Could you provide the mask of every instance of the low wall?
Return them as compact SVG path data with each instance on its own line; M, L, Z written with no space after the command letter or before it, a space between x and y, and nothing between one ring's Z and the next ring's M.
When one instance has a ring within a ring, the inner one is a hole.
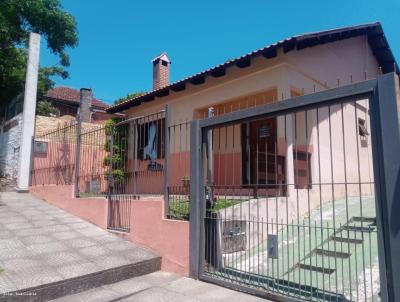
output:
M189 222L183 221L164 219L164 201L162 197L156 199L136 200L132 202L131 213L131 232L129 236L130 240L150 248L158 252L162 257L162 270L168 271L187 276L189 269Z
M130 225L131 233L127 234L121 234L121 237L149 248L161 255L162 259L162 270L187 276L189 271L189 223L186 221L181 221L164 219L164 201L162 197L157 198L156 197L143 200L133 200L131 204L131 214ZM104 198L73 198L73 185L48 185L44 186L34 186L30 187L30 191L33 195L69 212L70 213L93 223L105 229L107 228L107 200Z
M4 176L12 182L16 182L17 176L18 175L19 159L20 144L22 132L22 112L0 126L0 174Z
M104 198L75 198L73 195L73 185L47 185L45 186L32 186L29 190L31 194L48 202L70 213L88 221L102 228L107 228L107 200Z

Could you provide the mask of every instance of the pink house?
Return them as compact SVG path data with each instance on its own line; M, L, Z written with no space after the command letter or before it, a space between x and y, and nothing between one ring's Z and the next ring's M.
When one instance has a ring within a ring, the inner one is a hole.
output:
M226 113L276 102L281 100L375 78L378 74L399 71L379 23L369 24L295 36L278 42L206 70L174 83L169 82L170 61L165 52L153 60L153 91L109 108L106 112L113 113L124 112L129 118L138 120L142 125L130 130L130 134L139 136L140 142L129 143L130 168L158 177L160 169L152 171L147 163L150 157L142 154L149 141L149 128L154 124L157 140L157 164L164 166L164 141L165 117L162 112L167 104L169 108L169 164L171 168L168 186L181 186L189 174L190 133L188 124L191 120L207 118L209 108L213 107L214 115L222 115ZM332 153L342 157L343 142L339 135L332 135L333 141L329 143L329 126L336 131L341 122L333 117L328 126L328 119L320 119L328 112L322 108L318 122L315 111L267 119L228 127L224 130L214 131L214 165L214 185L220 188L220 193L224 194L223 186L247 189L255 184L260 194L282 197L292 196L295 192L316 194L310 184L320 182L328 182L332 176L338 181L344 178L344 171L332 171L330 167L330 157L323 154L319 155L316 146L318 138L322 150L332 145ZM365 183L373 183L369 135L368 102L360 99L357 105L357 121L347 127L362 129L363 143L360 149L360 158L369 162L362 167L361 176ZM143 182L135 193L162 193L162 178L159 178L157 191L153 182ZM356 162L350 157L356 154L356 144L348 141L349 163L347 181L358 178L351 164ZM344 115L354 116L354 107L349 105L344 107ZM324 201L331 197L330 188L322 191ZM371 185L363 185L363 193L373 194ZM344 188L337 188L337 196L344 195ZM349 188L355 195L358 188ZM319 165L326 167L319 173ZM267 134L258 136L263 131Z
M84 198L71 200L68 206L62 201L56 201L66 208L74 203L73 213L80 213L79 206L86 209L79 214L104 227L106 218L121 220L118 211L124 207L126 199L131 199L126 237L158 251L163 256L163 269L188 275L189 259L189 223L185 221L189 219L190 151L190 121L268 105L291 99L295 103L296 97L377 78L381 74L394 72L399 74L399 69L379 23L368 24L294 36L254 51L173 83L169 83L170 60L165 52L152 60L153 76L153 91L107 108L109 114L124 113L127 118L118 124L109 148L116 158L111 170L115 175L113 181L105 184L107 178L101 177L104 190L111 187L107 214L104 197L96 211L96 219L88 209L97 203L92 198L83 207ZM213 130L207 139L209 151L207 169L212 172L207 180L213 189L213 197L222 206L215 211L221 218L233 223L219 226L218 234L222 251L219 260L228 266L240 262L246 272L254 273L261 266L252 267L250 261L241 261L242 255L257 248L265 249L266 234L275 236L292 222L311 218L316 210L320 216L312 219L322 221L323 207L344 199L356 197L363 201L367 214L374 195L374 183L368 100L362 98L340 105L333 105L231 124ZM225 242L235 227L245 234L242 241L230 246ZM51 197L50 189L32 188L38 195ZM97 161L105 170L103 153L99 153ZM256 228L249 223L255 216L261 227ZM111 207L113 197L120 200L119 206ZM330 217L341 214L329 208ZM363 214L353 213L355 223ZM280 242L283 250L290 240ZM164 208L165 196L168 200L169 208ZM369 221L375 220L373 210ZM279 225L278 221L287 222ZM258 253L259 258L265 255Z

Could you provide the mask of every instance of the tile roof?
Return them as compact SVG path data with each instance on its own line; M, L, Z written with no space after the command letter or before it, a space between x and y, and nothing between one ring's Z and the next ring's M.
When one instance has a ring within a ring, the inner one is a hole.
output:
M80 98L80 92L79 90L68 87L60 86L61 87L56 87L48 91L44 98L46 98L61 101L65 101L79 104ZM92 106L99 108L104 110L110 107L109 105L98 99L94 98L93 98L92 102Z
M346 27L294 36L277 42L246 54L242 56L227 61L221 64L205 70L173 83L167 86L140 96L130 99L108 108L106 112L113 113L122 111L131 107L140 105L143 102L153 101L156 97L160 97L168 95L170 90L175 91L185 90L185 84L189 82L197 84L204 82L204 77L209 75L214 76L221 76L225 75L225 69L230 66L236 65L240 67L244 67L249 66L250 60L257 56L263 56L268 59L277 56L277 49L282 48L285 53L294 50L299 50L310 47L336 41L363 35L367 35L370 46L379 63L383 73L392 72L400 73L398 66L384 34L381 24L378 22L373 23Z

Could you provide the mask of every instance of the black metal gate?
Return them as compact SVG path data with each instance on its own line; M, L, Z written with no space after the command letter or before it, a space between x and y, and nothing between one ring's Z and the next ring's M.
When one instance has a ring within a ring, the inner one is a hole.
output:
M388 271L395 275L387 264L388 255L395 252L387 227L390 222L386 215L393 199L383 194L385 187L382 178L385 168L383 158L382 133L386 126L382 122L382 101L392 110L397 107L393 75L386 75L377 79L245 110L239 111L191 123L191 142L190 227L191 275L200 279L271 298L289 300L330 301L392 301L395 290L387 289ZM395 123L393 132L395 142L392 146L399 147L399 125ZM249 126L253 135L247 135L251 131L242 131Z

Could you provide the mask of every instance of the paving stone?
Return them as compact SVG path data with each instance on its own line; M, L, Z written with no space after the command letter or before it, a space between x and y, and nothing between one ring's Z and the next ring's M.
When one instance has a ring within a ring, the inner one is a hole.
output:
M76 223L72 223L67 225L70 227L70 228L75 230L85 228L89 225L88 224L87 222L80 222Z
M68 248L67 246L59 242L48 242L50 243L45 243L35 244L28 246L28 249L37 254L42 254L58 252L67 250Z
M89 237L98 236L102 236L106 234L107 232L99 228L95 227L85 227L87 228L77 229L77 233L78 232L85 236L91 236Z
M108 249L112 251L123 251L132 249L132 247L131 243L127 242L119 241L117 242L113 242L104 244L103 246Z
M6 274L13 282L16 285L17 289L23 289L54 282L59 281L63 279L61 275L54 270L47 267L42 266L37 266L20 268L17 270L10 270L6 271Z
M37 259L23 258L16 258L14 259L8 259L5 261L0 262L0 267L4 269L6 271L14 270L18 270L30 267L36 267L41 265L41 261Z
M23 247L23 243L17 238L12 238L10 239L1 239L0 242L0 248L9 249L17 249Z
M0 294L15 290L18 288L16 286L8 276L7 277L3 271L1 274L0 272Z
M5 226L8 229L13 231L14 230L28 229L32 229L34 226L30 223L27 220L26 222L22 222L6 223Z
M64 241L65 244L68 245L73 248L82 248L96 245L97 244L94 240L87 238L81 239L83 238L77 238L75 239Z
M0 261L3 260L17 258L25 257L29 257L32 253L29 251L25 249L14 249L0 248Z
M108 302L118 298L118 294L110 290L109 290L102 288L95 288L97 289L90 290L80 293L74 295L66 296L52 301L61 302Z
M76 232L71 230L72 231L59 232L50 234L50 236L57 240L67 240L76 238L81 236L82 235Z
M50 232L49 228L40 228L36 227L36 228L29 229L25 229L14 231L15 235L20 237L25 236L40 235L47 234Z
M123 241L124 243L124 240L120 240L122 239L117 236L112 234L110 234L106 232L106 233L101 236L97 236L93 237L93 241L94 240L99 243L103 244L110 243L120 242ZM136 246L136 244L129 242L134 246Z
M54 242L55 241L53 237L46 235L32 235L30 236L20 237L20 239L24 244L25 245L30 245L42 243Z
M119 301L124 302L152 302L156 301L161 302L168 302L172 301L177 302L199 302L200 300L183 294L167 290L167 289L159 287L151 287L153 288L146 289Z
M111 253L110 251L99 246L89 246L91 247L87 247L80 249L79 248L79 253L88 257L96 257Z
M59 221L67 224L78 223L82 222L82 219L72 216L70 217L60 218Z
M92 261L96 264L100 265L105 268L109 268L121 266L129 264L132 261L122 256L124 255L115 255L109 254L111 255L100 256L95 258L94 257Z
M66 264L70 264L75 262L84 261L84 258L74 252L70 252L69 251L65 252L57 252L45 255L42 257L46 260L43 260L48 264L52 266L60 266Z
M85 275L99 271L103 270L102 269L101 267L91 262L75 262L77 263L62 266L57 268L57 272L63 276L65 278L71 278L83 275Z
M58 222L54 220L34 220L36 221L32 221L31 224L36 227L44 227L46 226L51 227L57 224L58 224Z
M9 230L1 229L0 232L0 239L6 239L11 237L12 236L13 236L11 232Z

